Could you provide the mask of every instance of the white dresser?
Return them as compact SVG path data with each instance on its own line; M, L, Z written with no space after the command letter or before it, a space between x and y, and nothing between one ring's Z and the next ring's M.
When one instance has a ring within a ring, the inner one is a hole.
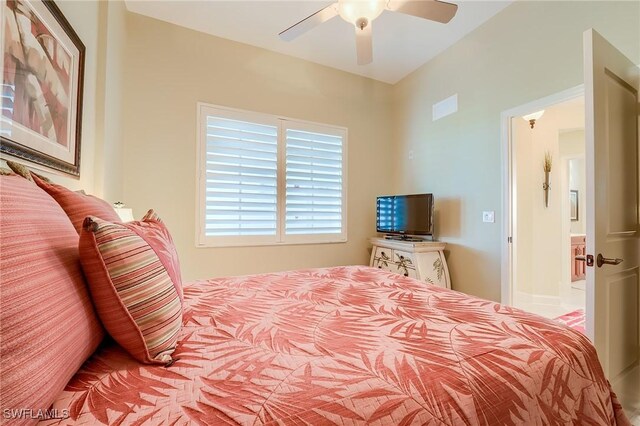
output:
M370 266L386 270L446 288L451 288L450 278L448 268L444 254L446 244L441 242L412 242L380 238L373 238L369 240L373 246L370 262Z

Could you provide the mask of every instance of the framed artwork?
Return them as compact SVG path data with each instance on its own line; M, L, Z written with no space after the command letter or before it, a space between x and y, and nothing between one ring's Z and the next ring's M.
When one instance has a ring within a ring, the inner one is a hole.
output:
M3 52L3 70L1 90L2 109L0 117L0 153L7 154L76 176L80 173L80 147L82 100L85 48L82 42L53 0L5 0L1 4L4 29L2 46Z
M578 197L578 191L576 190L570 190L570 209L571 221L578 221L579 219Z

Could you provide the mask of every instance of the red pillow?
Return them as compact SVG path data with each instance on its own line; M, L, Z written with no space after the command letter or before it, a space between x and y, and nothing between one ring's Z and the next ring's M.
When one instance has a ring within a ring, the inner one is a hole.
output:
M0 408L5 409L18 409L46 410L84 362L96 349L104 334L91 301L80 265L78 251L78 236L64 211L46 192L24 178L13 175L1 175L0 180L0 345Z
M182 294L179 267L172 241L165 226L152 210L139 222L117 223L107 222L95 217L86 218L80 237L80 258L98 314L110 335L135 358L143 363L162 364L171 363L182 321Z
M94 196L72 191L63 186L48 182L42 179L35 174L31 173L32 178L36 184L50 195L63 208L79 235L81 231L84 219L88 216L94 216L107 221L117 222L121 221L119 217L112 206L104 200Z
M153 209L150 209L138 224L144 231L144 238L153 249L157 255L170 276L182 303L183 301L183 295L181 273L178 255L172 238L165 224Z

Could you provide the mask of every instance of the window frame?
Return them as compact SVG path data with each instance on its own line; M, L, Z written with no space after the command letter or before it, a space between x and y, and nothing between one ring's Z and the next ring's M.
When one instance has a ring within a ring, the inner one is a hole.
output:
M196 215L195 244L197 248L219 247L283 246L288 245L323 244L337 244L347 242L347 223L348 129L344 127L296 119L279 115L260 113L201 102L197 102L196 190ZM206 171L207 147L206 124L207 116L216 114L224 118L268 125L276 125L278 130L277 143L276 232L274 236L249 235L245 236L207 236L205 231L206 211ZM286 132L288 128L342 137L342 176L341 234L312 234L286 235L285 225L286 219Z

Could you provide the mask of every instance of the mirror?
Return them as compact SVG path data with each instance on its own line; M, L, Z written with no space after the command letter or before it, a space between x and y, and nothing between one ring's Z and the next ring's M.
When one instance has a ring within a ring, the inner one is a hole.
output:
M576 190L570 190L570 217L571 221L578 221L579 219L579 212L578 195L578 191Z

